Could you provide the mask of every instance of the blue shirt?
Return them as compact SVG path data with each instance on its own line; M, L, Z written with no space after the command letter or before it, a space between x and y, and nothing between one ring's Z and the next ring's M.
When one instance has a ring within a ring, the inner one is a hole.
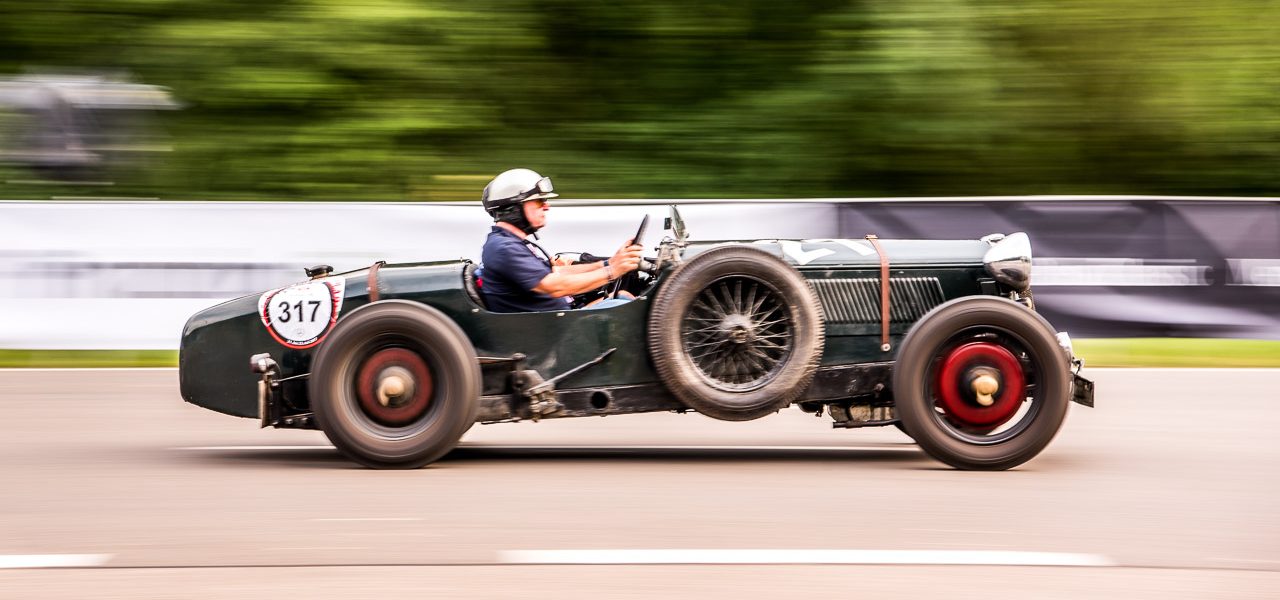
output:
M505 313L567 310L570 306L571 298L555 298L532 290L553 270L549 258L531 243L502 228L494 226L484 244L481 261L481 292L490 311Z

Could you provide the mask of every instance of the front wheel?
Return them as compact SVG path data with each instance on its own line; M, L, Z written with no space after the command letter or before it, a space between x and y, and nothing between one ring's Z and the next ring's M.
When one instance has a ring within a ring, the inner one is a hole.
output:
M906 432L930 456L959 469L1000 470L1016 467L1036 456L1053 439L1063 422L1071 393L1068 361L1049 324L1035 312L1006 299L989 297L965 297L938 306L919 320L902 342L893 375L896 408Z
M400 300L388 300L360 307L338 323L316 355L309 383L310 402L318 424L333 444L346 456L366 466L377 468L418 468L438 459L454 447L461 436L474 424L481 387L481 375L475 352L467 337L446 315L428 306Z

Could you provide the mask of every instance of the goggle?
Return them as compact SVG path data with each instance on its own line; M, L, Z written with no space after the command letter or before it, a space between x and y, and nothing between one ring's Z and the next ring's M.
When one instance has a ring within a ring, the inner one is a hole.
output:
M554 191L551 179L548 177L543 177L536 182L534 187L527 191L519 194L511 199L517 201L523 201L527 198L542 193L550 193Z

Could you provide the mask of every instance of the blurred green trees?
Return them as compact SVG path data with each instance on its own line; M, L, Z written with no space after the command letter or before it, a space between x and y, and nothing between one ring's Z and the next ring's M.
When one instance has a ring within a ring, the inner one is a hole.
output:
M694 2L622 0L206 0L0 1L0 75L47 70L129 73L136 81L170 87L183 110L158 116L175 150L137 169L116 173L110 194L191 199L473 200L488 177L511 166L528 166L554 176L565 197L814 197L1077 193L1280 195L1280 5L1273 1L1097 0L917 0L841 2L833 0ZM66 184L33 186L11 166L0 168L0 198L101 194Z

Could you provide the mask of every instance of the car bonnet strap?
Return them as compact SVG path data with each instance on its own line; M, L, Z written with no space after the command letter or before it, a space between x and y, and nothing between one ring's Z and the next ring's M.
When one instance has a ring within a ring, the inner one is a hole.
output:
M369 303L380 301L380 281L378 276L379 268L387 262L379 261L372 265L369 269L367 286L368 286Z
M881 352L888 352L891 348L889 341L890 304L890 270L889 259L882 247L876 235L871 234L864 237L873 247L879 257L880 267L880 284L881 348Z

